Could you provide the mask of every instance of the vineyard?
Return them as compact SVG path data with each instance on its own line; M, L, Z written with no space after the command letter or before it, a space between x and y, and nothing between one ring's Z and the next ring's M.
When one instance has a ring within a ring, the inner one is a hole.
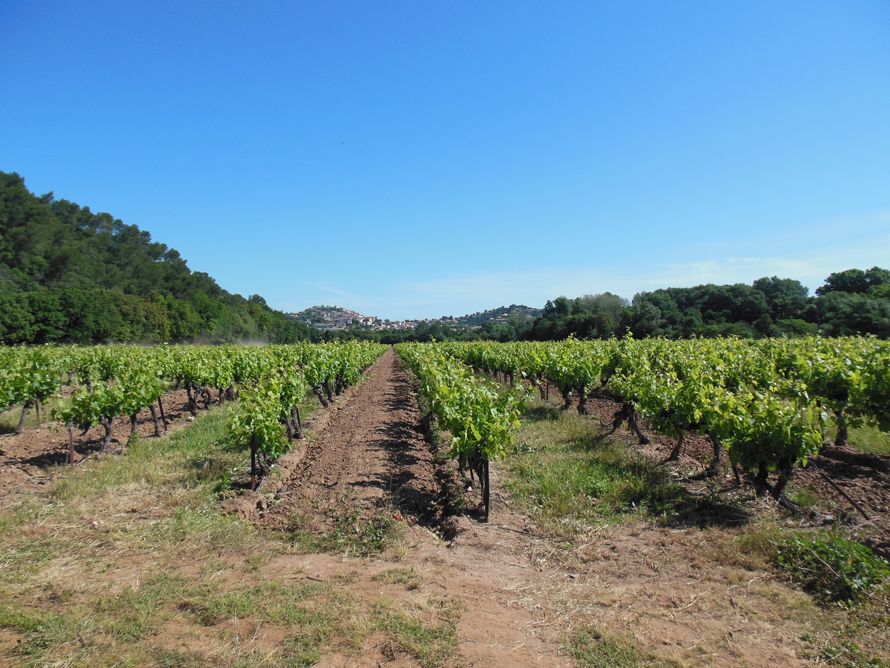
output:
M645 445L649 440L639 426L643 420L653 431L677 439L668 460L678 461L688 434L705 435L713 447L707 474L716 475L727 454L737 482L741 484L740 470L747 473L759 493L767 493L790 510L799 510L784 493L796 470L820 450L831 425L836 446L845 446L850 428L868 424L890 430L890 344L876 339L851 338L743 341L736 339L672 341L626 340L496 344L491 342L399 345L398 352L417 377L419 399L426 410L424 429L431 434L435 426L451 434L450 452L463 475L478 476L485 520L490 513L489 461L505 457L526 401L536 389L544 397L552 388L562 396L565 410L573 406L586 416L589 396L606 397L622 405L613 419L612 432L625 423ZM20 406L17 434L33 409L39 425L41 407L52 405L50 418L68 426L69 464L75 464L74 431L101 426L105 433L100 452L109 450L115 417L128 417L132 436L141 409L151 412L155 437L168 428L162 398L172 390L185 389L190 415L216 402L239 401L228 423L232 440L250 454L251 488L302 433L300 407L310 391L324 408L382 354L386 346L355 342L347 344L310 344L257 347L225 346L81 347L0 348L0 407Z
M627 339L603 341L399 344L396 348L367 343L274 345L267 346L45 347L0 349L0 405L10 411L3 422L11 440L42 429L55 454L17 460L87 469L103 465L111 452L127 460L129 445L155 437L161 443L193 421L215 420L219 431L215 441L238 455L224 482L212 483L253 524L290 535L308 550L340 551L366 558L386 549L405 523L472 548L482 527L518 526L537 543L546 539L519 516L502 480L542 444L529 446L527 431L542 419L598 434L595 439L617 438L642 458L617 477L644 474L642 484L662 485L669 470L711 495L749 489L753 500L812 528L841 522L857 540L886 556L890 555L888 456L850 448L851 436L864 427L881 434L890 430L890 344L869 338L742 341L735 339L669 341ZM801 480L829 491L834 509L831 516L789 491ZM862 472L861 489L831 478L824 452ZM587 550L589 528L553 530L556 534ZM619 513L647 513L643 492L634 503L618 501ZM851 597L874 585L863 575ZM443 659L417 659L420 665L442 665ZM599 492L587 491L583 497L596 506ZM313 411L325 418L307 422L305 413ZM707 526L710 519L701 516L691 522ZM356 391L366 398L351 408ZM201 465L214 471L210 454ZM689 491L677 495L689 506Z
M744 341L736 339L669 341L654 339L639 341L629 339L606 341L496 344L482 343L441 345L437 347L404 349L412 363L421 378L421 391L455 437L456 452L478 452L484 458L503 455L507 424L516 417L510 408L500 411L486 405L481 411L486 420L467 414L447 402L456 392L428 386L455 372L442 364L443 355L465 363L477 371L500 375L519 392L526 386L544 391L544 383L558 389L568 409L576 398L578 413L587 414L587 398L595 394L616 400L623 405L613 431L625 420L644 445L648 441L637 423L642 416L655 431L677 438L669 459L679 459L687 433L696 432L706 435L714 445L710 473L716 473L727 450L738 478L737 464L752 474L757 489L788 505L784 492L796 469L821 449L830 420L836 427L835 445L845 446L849 427L870 423L885 431L890 429L890 344L876 339L817 339ZM461 381L444 381L447 388L475 386L472 378ZM458 414L462 422L456 425L449 417ZM439 351L439 366L430 363ZM465 443L469 432L475 440Z
M253 486L259 469L268 472L269 463L285 452L288 443L301 437L299 407L308 391L314 393L325 407L348 386L356 382L364 371L386 348L378 345L357 343L342 345L298 345L258 347L226 346L100 347L88 348L70 347L6 348L1 350L0 406L21 408L15 432L21 433L30 410L35 410L39 427L41 407L54 403L50 416L68 427L69 463L75 464L74 431L101 425L105 433L100 452L107 452L112 439L115 417L129 417L131 436L135 433L138 413L146 408L151 413L155 436L168 429L162 398L174 389L185 389L189 414L196 418L199 406L209 409L215 392L217 403L239 400L239 409L232 414L230 429L234 440L250 452Z

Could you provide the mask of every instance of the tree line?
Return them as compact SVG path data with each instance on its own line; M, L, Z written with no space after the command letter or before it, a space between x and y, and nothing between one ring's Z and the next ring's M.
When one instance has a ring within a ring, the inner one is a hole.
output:
M876 266L868 270L852 269L831 274L810 298L809 289L796 280L776 277L758 279L751 284L717 285L709 284L686 288L668 288L639 293L629 302L609 293L569 300L564 297L548 302L541 317L532 324L527 334L529 338L542 340L559 339L572 335L581 338L609 338L630 332L637 338L656 336L674 339L697 337L710 338L728 336L747 338L824 335L829 336L874 335L880 338L890 338L890 271Z

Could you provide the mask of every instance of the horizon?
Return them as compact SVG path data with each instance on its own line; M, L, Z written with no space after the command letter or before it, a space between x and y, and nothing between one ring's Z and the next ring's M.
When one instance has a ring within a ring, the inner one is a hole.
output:
M171 2L73 5L53 0L0 6L0 53L7 104L0 106L0 170L20 173L30 190L110 213L180 252L192 270L206 272L230 293L262 295L271 307L288 313L333 301L390 321L476 313L512 303L542 308L548 299L609 292L626 298L659 288L742 283L773 276L798 280L813 293L832 272L890 266L890 179L890 5L880 2L775 2L771 6L651 3L478 4L360 3L220 5L212 12Z

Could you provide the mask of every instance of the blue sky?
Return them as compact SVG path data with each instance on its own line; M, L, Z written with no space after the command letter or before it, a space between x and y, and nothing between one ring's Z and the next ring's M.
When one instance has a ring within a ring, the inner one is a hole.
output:
M879 1L663 2L384 1L264 2L0 2L0 170L21 173L29 188L113 214L181 252L193 270L206 271L231 292L263 295L273 307L291 312L324 302L391 319L463 314L514 302L541 307L548 298L609 291L626 296L660 287L742 282L773 275L798 279L814 291L831 271L890 265L890 3Z

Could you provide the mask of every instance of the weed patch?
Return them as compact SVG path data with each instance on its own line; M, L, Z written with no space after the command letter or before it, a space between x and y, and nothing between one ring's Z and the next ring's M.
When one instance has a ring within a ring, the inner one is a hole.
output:
M435 668L442 665L457 649L459 642L456 629L460 614L460 607L452 600L430 597L421 603L417 603L414 610L395 609L388 600L383 599L375 605L375 627L379 630L389 632L395 636L402 650L412 656L425 668Z
M421 577L415 572L413 568L393 568L381 572L374 576L371 580L391 584L401 584L406 585L408 589L418 589L422 583Z
M531 420L523 418L524 424L506 464L510 474L508 485L523 510L550 524L562 519L607 518L633 513L651 517L672 517L684 497L681 488L670 480L667 472L608 439L595 434L591 423L572 413L546 410L540 406L530 410Z
M822 603L855 603L861 600L868 590L884 585L890 577L890 568L885 560L875 556L869 548L832 531L801 534L785 540L776 546L776 564Z
M348 555L359 556L367 556L385 551L390 544L402 536L403 526L396 520L394 511L390 508L366 507L350 495L344 493L338 496L336 502L322 511L322 518L312 519L308 517L294 516L291 521L293 542L303 550L315 550L331 552L342 552Z
M842 666L846 668L884 668L888 665L881 660L867 654L855 642L840 642L826 645L819 654L819 661L831 666Z
M850 428L849 432L848 441L849 445L861 451L884 456L890 455L890 433L880 430L875 424L867 424L859 427ZM834 440L834 430L829 430L827 436L829 440Z

